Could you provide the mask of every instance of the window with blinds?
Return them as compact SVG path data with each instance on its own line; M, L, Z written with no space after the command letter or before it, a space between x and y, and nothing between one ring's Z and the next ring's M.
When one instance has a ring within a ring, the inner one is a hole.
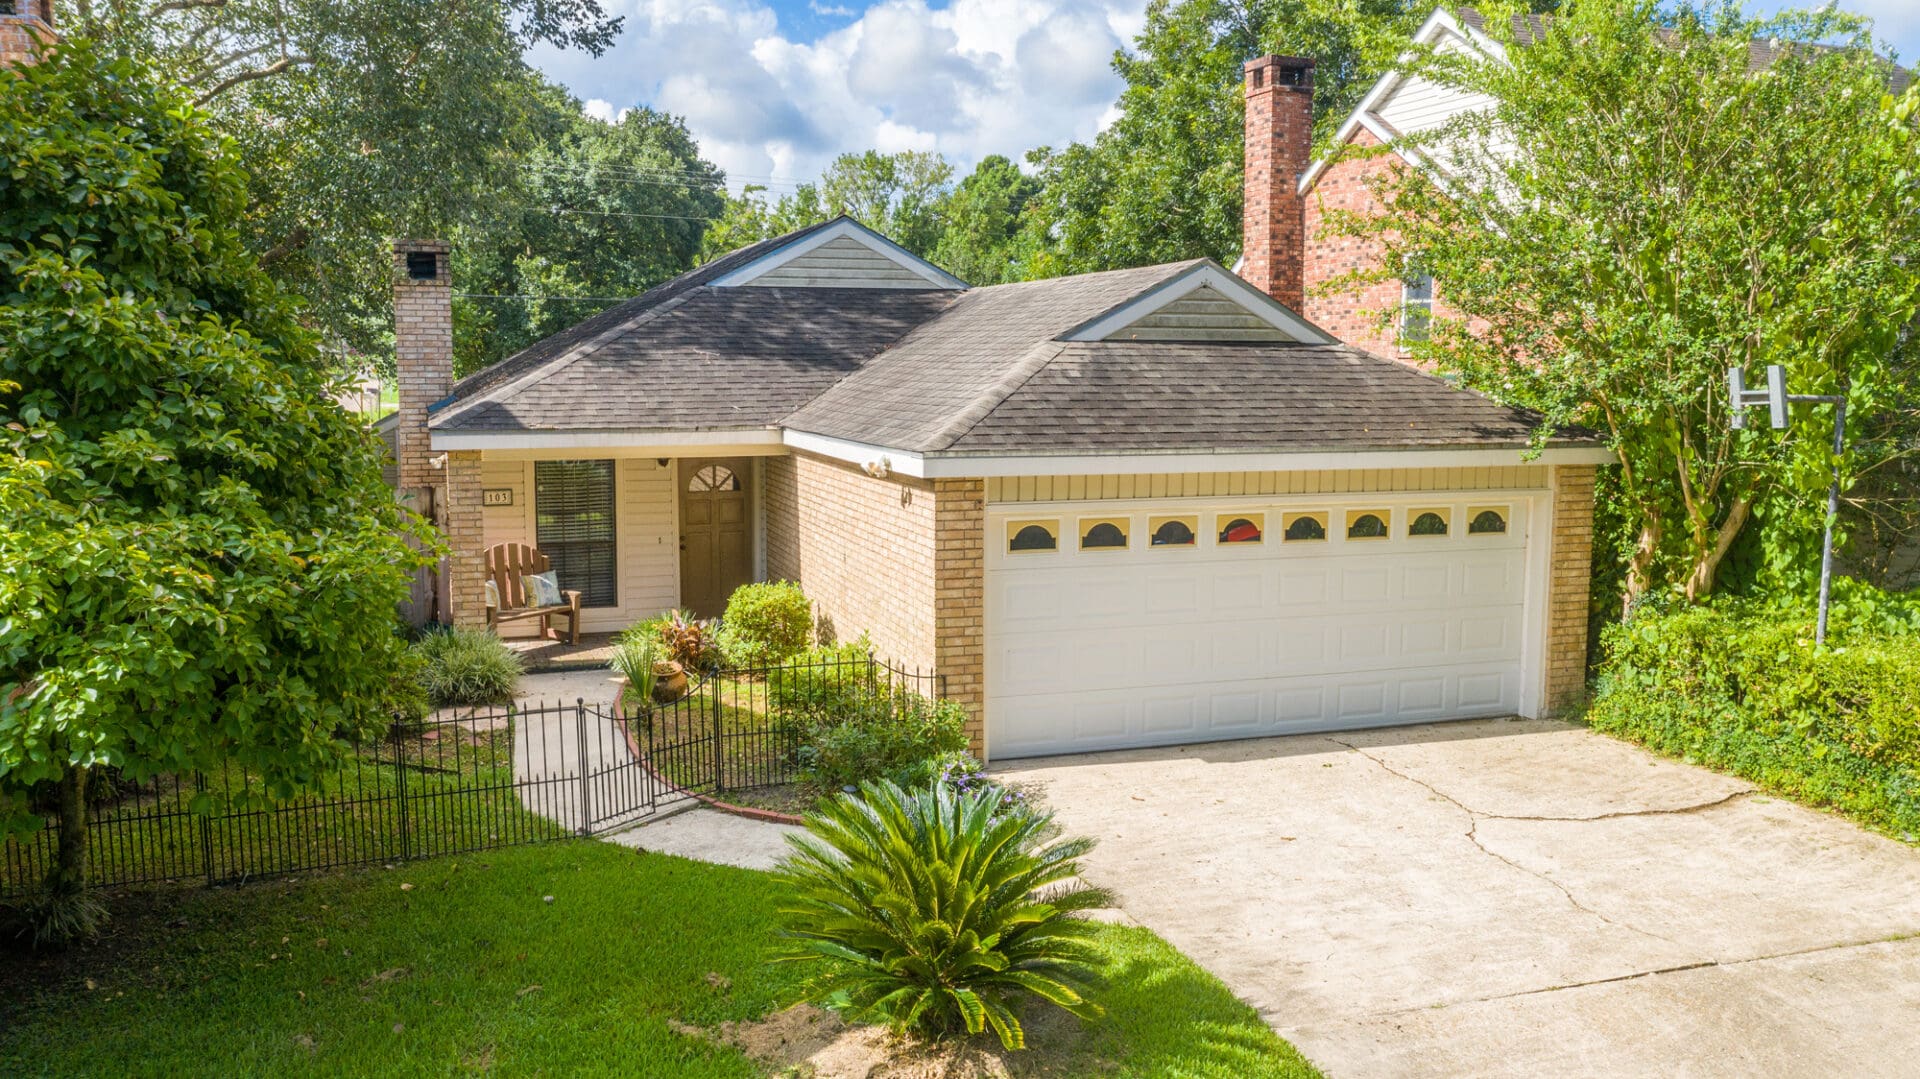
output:
M583 607L617 607L614 462L609 460L536 461L534 500L537 548L550 559L561 588L581 591Z

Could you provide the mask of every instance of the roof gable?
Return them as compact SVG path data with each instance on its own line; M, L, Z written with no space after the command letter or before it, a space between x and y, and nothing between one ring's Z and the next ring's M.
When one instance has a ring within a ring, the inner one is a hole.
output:
M1059 336L1064 341L1142 340L1204 342L1260 342L1333 343L1335 339L1281 303L1207 259L1155 285Z
M712 280L713 287L739 287L746 286L819 288L966 289L966 283L844 215L822 227L797 236Z

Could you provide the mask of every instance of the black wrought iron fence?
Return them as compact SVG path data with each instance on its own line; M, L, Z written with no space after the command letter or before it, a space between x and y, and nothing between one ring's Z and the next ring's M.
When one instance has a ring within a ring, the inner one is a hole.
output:
M799 773L804 732L862 709L902 710L911 700L942 696L944 681L932 672L906 669L871 658L831 657L773 666L710 671L679 698L640 708L635 701L523 704L446 712L354 749L318 789L288 800L269 799L258 777L236 766L207 774L164 775L137 783L96 783L89 828L90 879L104 888L186 882L216 884L342 867L373 865L536 842L624 827L699 794L726 796L792 784ZM51 826L26 836L0 839L0 900L28 893L45 877L58 837Z
M608 783L605 765L625 756L619 732L605 705L576 702L462 710L396 729L386 738L356 747L315 790L285 801L268 798L259 777L233 765L211 774L164 775L137 783L94 783L88 843L91 880L104 887L195 882L213 884L347 866L373 865L538 841L590 830L595 822L579 812L589 801L588 783ZM0 897L23 894L43 879L54 853L58 833L51 825L35 834L0 841ZM653 794L634 785L635 797Z
M898 713L913 699L937 699L944 695L944 679L933 671L899 666L871 656L814 656L778 665L726 668L706 673L681 694L645 705L626 698L621 713L632 724L633 748L665 782L685 792L720 796L793 784L805 764L801 756L807 731L816 724L841 721L864 709Z

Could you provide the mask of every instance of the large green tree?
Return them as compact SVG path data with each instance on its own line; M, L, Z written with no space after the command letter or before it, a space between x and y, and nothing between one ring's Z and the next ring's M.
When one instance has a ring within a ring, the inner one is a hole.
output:
M1761 521L1760 573L1775 586L1801 585L1814 570L1824 491L1832 470L1830 412L1803 412L1791 433L1730 428L1726 370L1737 365L1757 384L1767 364L1785 365L1792 393L1845 395L1855 434L1873 432L1840 462L1849 480L1900 452L1899 409L1915 375L1904 334L1920 305L1920 96L1889 94L1891 66L1876 57L1860 21L1827 11L1750 19L1735 2L1675 7L1641 0L1580 5L1519 41L1497 6L1486 22L1502 49L1417 59L1424 75L1495 103L1409 143L1444 169L1394 169L1380 181L1380 213L1346 218L1342 227L1384 245L1380 275L1413 259L1430 269L1455 317L1441 319L1418 353L1491 393L1541 408L1554 425L1588 424L1602 431L1620 460L1620 497L1635 538L1629 560L1628 597L1668 587L1694 601L1710 593L1744 533ZM1754 65L1753 43L1774 42L1772 56Z
M259 269L238 228L249 192L237 151L194 106L141 65L71 38L40 65L0 74L0 476L0 768L0 831L41 826L33 808L50 791L60 837L41 912L57 936L87 930L95 912L87 893L87 791L92 774L108 765L136 778L233 764L259 778L264 795L288 795L338 762L350 738L376 730L388 716L390 679L402 652L393 614L417 559L380 470L381 449L366 426L339 409L293 302Z
M944 229L930 256L931 261L974 285L995 284L1018 278L1031 250L1031 232L1023 227L1042 189L1039 181L1024 174L1011 160L999 155L988 155L954 189L943 207Z
M886 154L872 150L839 155L816 182L801 184L796 191L771 200L763 188L749 185L740 196L730 199L723 214L710 228L705 245L706 256L712 257L752 242L845 214L924 257L931 255L946 231L944 212L951 193L952 166L938 153L913 151Z
M464 375L598 312L615 300L635 295L691 267L698 256L707 224L727 206L721 173L699 156L697 145L681 120L647 109L628 110L613 124L581 115L573 99L553 92L557 132L526 155L523 173L498 197L477 208L474 219L455 232L454 274L463 294L455 301L456 373Z
M1205 256L1231 262L1241 247L1243 128L1241 87L1245 62L1267 53L1315 58L1316 143L1326 146L1332 132L1399 52L1434 5L1411 0L1153 0L1131 50L1115 55L1114 70L1126 80L1116 121L1091 142L1035 150L1029 157L1046 189L1033 227L1042 242L1023 273L1035 277L1134 266Z
M233 136L248 167L249 196L243 217L243 238L275 278L308 299L306 319L334 342L359 350L384 349L389 271L384 240L393 235L447 235L499 200L515 200L525 180L524 156L564 132L570 119L552 109L556 99L522 57L536 43L601 53L621 26L591 0L77 0L65 13L67 31L93 36L114 52L146 58Z

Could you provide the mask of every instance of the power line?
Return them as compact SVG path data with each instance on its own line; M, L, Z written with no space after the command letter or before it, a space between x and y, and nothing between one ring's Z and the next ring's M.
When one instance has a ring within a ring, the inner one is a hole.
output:
M456 292L452 294L455 298L501 300L513 299L517 300L564 301L620 303L635 298L631 296L619 297L571 296L553 295L511 294L483 294Z

